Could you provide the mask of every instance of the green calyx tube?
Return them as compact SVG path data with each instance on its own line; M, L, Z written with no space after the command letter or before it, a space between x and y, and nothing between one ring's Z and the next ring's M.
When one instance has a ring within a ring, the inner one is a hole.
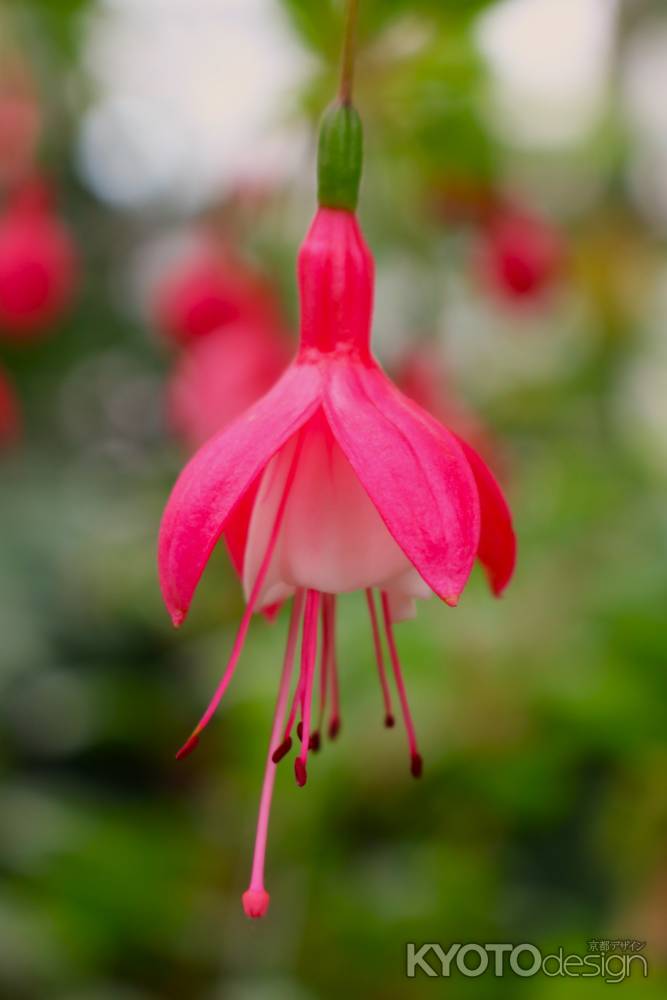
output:
M355 108L348 102L336 102L327 109L323 118L320 129L318 152L318 204L323 207L343 209L354 212L357 205L363 158L363 138L361 120Z

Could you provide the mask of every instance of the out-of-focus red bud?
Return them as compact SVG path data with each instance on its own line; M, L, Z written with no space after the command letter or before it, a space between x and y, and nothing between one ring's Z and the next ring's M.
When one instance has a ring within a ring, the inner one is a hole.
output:
M158 285L152 306L155 325L168 339L177 344L186 344L212 333L225 325L240 321L276 326L279 322L279 310L273 291L267 282L244 264L233 259L230 254L218 252L213 246L203 246L192 258L178 264Z
M545 219L521 209L505 208L495 213L483 231L477 251L477 266L483 281L492 291L510 301L523 302L536 300L550 290L560 271L564 260L564 247L562 238L553 225Z
M18 401L12 385L4 371L0 368L0 448L5 448L15 443L20 436L21 421Z
M229 324L192 343L177 360L169 381L167 391L168 421L175 433L190 447L194 449L235 418L269 389L287 364L290 354L286 337L275 328L258 323L239 321Z
M70 305L76 285L77 263L74 245L69 231L52 209L50 187L38 179L26 185L15 196L0 223L0 335L16 340L31 340L54 325Z

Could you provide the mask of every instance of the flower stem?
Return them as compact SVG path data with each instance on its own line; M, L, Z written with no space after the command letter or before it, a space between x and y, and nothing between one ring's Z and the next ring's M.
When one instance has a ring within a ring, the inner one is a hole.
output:
M358 7L358 0L347 0L347 4L341 61L339 96L341 102L347 104L351 103L354 78L355 52L356 46L356 31Z

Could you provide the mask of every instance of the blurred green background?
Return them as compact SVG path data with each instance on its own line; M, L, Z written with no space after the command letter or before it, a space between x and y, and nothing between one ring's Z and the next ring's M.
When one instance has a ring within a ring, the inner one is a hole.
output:
M246 921L238 898L247 885L257 802L286 622L254 621L237 679L198 753L177 766L172 755L197 719L230 650L243 599L222 551L215 555L184 631L173 633L159 595L154 551L161 510L186 453L165 419L164 386L175 356L151 328L150 284L174 244L205 215L275 284L291 329L297 326L293 260L314 205L314 137L317 118L335 90L342 6L332 0L61 0L16 0L0 10L1 50L19 55L33 78L44 120L38 157L78 247L82 272L75 304L48 335L29 344L0 339L0 358L23 412L21 440L0 454L0 995L14 1000L186 1000L434 996L516 997L604 996L611 987L597 979L405 979L405 942L524 942L586 954L590 939L644 940L651 975L618 985L627 996L664 997L667 950L667 508L665 502L667 443L667 15L663 3L598 0L361 0L357 101L367 130L360 215L378 264L375 348L391 370L416 343L435 345L464 404L487 431L515 513L520 548L517 575L502 601L493 601L478 570L458 610L427 602L397 633L426 766L421 783L410 779L402 732L384 730L363 597L343 598L338 615L344 732L314 760L307 788L297 789L289 767L279 768L267 863L271 911L259 924ZM479 275L480 209L491 190L539 215L562 243L562 261L544 296L499 295Z

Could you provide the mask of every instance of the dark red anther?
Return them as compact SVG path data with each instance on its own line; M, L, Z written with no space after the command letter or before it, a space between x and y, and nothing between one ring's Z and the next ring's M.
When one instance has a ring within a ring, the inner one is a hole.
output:
M320 750L321 745L321 741L319 732L315 730L311 735L309 739L309 750L316 752Z
M384 724L386 728L393 728L395 724L395 717L391 714L387 714L385 717Z
M272 755L272 761L277 764L283 759L290 750L292 746L292 741L291 737L287 737L274 751Z
M423 760L420 754L412 754L411 761L411 773L415 778L419 778L422 776L423 768Z
M297 735L300 741L303 741L303 724L301 720L297 725Z
M332 740L336 739L340 731L341 725L340 719L338 716L334 716L330 721L328 731L329 738Z
M307 776L306 765L301 757L296 757L294 765L296 781L300 788L306 784Z

